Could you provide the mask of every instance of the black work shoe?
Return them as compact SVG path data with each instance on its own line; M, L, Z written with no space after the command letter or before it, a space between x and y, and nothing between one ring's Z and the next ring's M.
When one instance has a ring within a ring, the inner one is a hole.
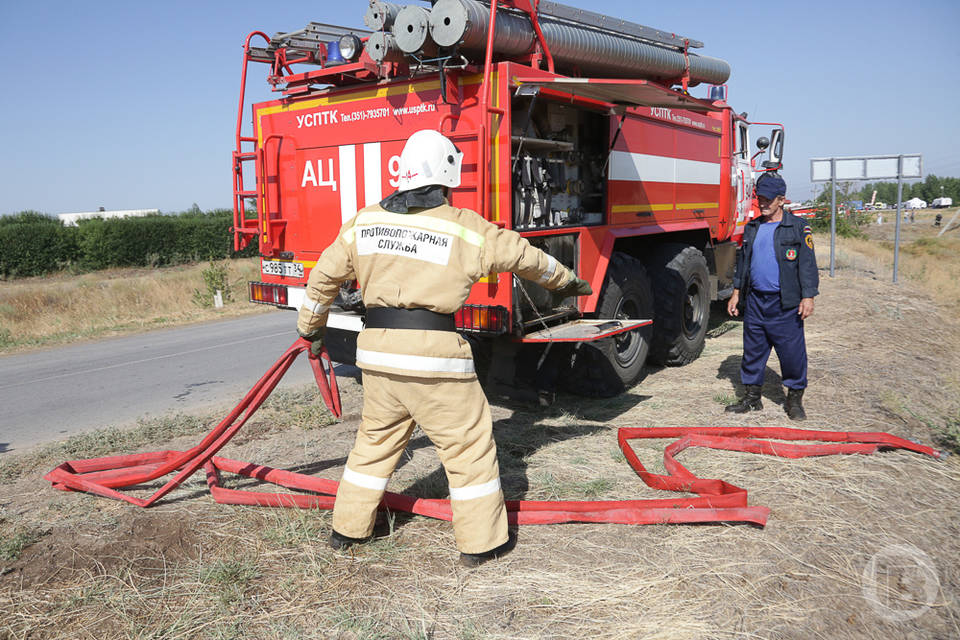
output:
M469 568L477 567L490 560L502 557L511 551L516 546L516 534L510 533L507 541L499 546L485 552L473 554L461 552L459 561L462 566Z
M806 414L802 404L802 400L804 393L804 389L788 389L785 405L785 410L789 418L793 420L801 421L806 419Z
M729 405L725 409L726 412L739 413L744 413L750 411L761 410L763 406L761 400L761 385L745 385L745 395L738 403Z
M333 530L329 539L329 546L335 550L346 550L355 545L366 543L371 537L361 538L354 538L343 535Z

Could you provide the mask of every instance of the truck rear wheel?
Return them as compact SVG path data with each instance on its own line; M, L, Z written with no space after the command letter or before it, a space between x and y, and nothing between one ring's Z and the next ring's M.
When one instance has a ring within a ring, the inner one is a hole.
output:
M584 395L608 397L621 393L641 380L650 346L651 327L647 326L602 340L580 344L576 350L573 359L571 375L563 377L565 387L570 391ZM612 256L596 313L598 318L643 319L652 317L654 306L650 283L645 268L641 262L624 253L615 252Z
M647 264L652 277L656 309L650 355L652 362L669 366L679 366L687 364L696 359L703 350L710 312L709 274L706 260L702 252L693 246L682 244L670 244L663 247Z

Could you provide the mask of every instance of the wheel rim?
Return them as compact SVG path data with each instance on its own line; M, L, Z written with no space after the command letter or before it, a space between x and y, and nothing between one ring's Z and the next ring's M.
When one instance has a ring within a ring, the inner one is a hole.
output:
M686 338L691 340L696 338L704 325L706 307L701 294L703 290L702 283L697 276L689 283L684 301L684 306L682 316L682 329Z
M614 336L615 358L618 365L625 368L633 364L639 356L642 346L642 341L637 330L623 332ZM635 301L628 299L621 299L617 306L614 318L622 320L639 318L639 307Z

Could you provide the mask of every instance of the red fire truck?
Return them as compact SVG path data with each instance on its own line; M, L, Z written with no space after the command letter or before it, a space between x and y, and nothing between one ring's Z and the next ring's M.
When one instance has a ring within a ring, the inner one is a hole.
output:
M679 366L695 359L703 348L711 301L729 296L737 242L752 212L754 162L765 149L764 170L780 167L784 129L776 124L751 158L747 114L738 114L725 102L726 62L694 53L702 44L688 38L555 3L535 0L435 0L431 7L370 0L363 30L313 23L298 31L270 36L255 31L246 40L234 163L235 242L238 249L257 239L262 259L262 280L250 283L250 301L298 309L310 269L347 219L396 190L402 144L415 131L428 128L442 131L464 152L462 184L451 192L451 204L476 211L492 222L517 231L591 283L593 296L556 301L545 289L509 274L493 273L476 284L457 318L458 327L474 346L476 360L502 376L522 358L542 364L550 345L566 343L560 376L587 394L616 394L641 378L646 362ZM345 285L329 320L328 346L335 361L352 362L356 333L362 328L364 311L356 286ZM266 63L277 99L252 105L252 134L243 134L247 69L249 61ZM701 83L710 85L710 99L694 98L687 89Z

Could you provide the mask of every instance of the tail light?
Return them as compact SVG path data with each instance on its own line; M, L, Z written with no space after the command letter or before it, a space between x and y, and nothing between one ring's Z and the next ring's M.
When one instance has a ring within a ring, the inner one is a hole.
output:
M506 308L499 306L473 305L469 304L461 307L455 314L456 325L461 330L466 331L499 335L508 332L508 314Z
M249 284L249 298L251 302L286 306L288 301L287 288L285 285L278 285L251 281Z

